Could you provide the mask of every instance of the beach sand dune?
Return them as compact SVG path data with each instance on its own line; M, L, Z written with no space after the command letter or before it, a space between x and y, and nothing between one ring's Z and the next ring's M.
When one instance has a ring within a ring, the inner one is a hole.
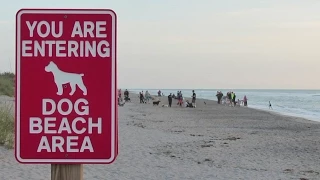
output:
M290 179L320 179L320 158L319 149L320 123L292 117L278 115L268 112L242 107L230 107L219 105L214 101L205 100L206 106L202 100L197 100L197 108L182 108L177 106L175 99L173 108L161 107L161 104L167 104L166 97L161 98L160 106L154 106L150 104L140 104L136 95L132 95L132 101L119 108L119 155L116 161L110 165L84 165L84 179L102 179L122 180L131 179L152 179L156 180L165 179L229 179L261 180ZM50 178L50 165L24 165L17 163L14 157L14 151L0 147L0 179L20 180L25 179L37 180Z

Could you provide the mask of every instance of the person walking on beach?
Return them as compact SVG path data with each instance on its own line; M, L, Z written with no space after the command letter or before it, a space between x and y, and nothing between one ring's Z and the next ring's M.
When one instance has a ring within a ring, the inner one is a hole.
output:
M172 94L170 93L168 97L169 108L170 106L171 108L172 102Z
M192 104L193 108L196 108L196 92L195 94L194 90L192 90L192 94L193 92L192 97Z
M273 110L270 100L269 102L269 109L272 109Z

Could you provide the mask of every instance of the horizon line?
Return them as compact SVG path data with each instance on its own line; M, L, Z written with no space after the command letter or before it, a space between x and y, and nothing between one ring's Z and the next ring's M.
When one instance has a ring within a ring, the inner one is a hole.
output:
M117 89L123 89L140 90L138 89L145 90L177 90L310 90L314 91L319 90L320 92L320 89L311 89L295 88L291 89L281 88L119 88Z

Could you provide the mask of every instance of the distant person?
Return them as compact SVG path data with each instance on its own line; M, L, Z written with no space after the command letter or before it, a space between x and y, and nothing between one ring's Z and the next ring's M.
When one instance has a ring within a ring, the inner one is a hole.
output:
M124 92L124 96L127 97L129 97L129 91L126 89Z
M120 99L121 101L122 99L122 93L120 88L118 91L118 96Z
M236 96L234 92L231 92L231 105L234 106L236 105L236 100L235 102Z
M221 91L217 91L216 97L217 95L218 104L221 104L221 100L223 96L223 93Z
M159 98L161 95L161 91L159 89L158 94Z
M219 92L218 90L216 95L217 99L217 103L220 104L219 93Z
M248 100L246 96L246 94L243 99L244 105L245 106L247 106L247 100Z
M180 98L181 96L180 102L180 106L182 106L184 98L182 92L180 90Z
M190 103L187 99L185 102L185 107L192 108L193 108L195 107L191 104L193 103Z
M145 99L148 104L149 102L149 101L151 98L151 96L149 92L148 93L148 89L145 93Z
M177 101L178 99L177 105L179 105L180 96L180 92L178 90L177 92Z
M182 92L180 90L178 98L178 105L181 106L182 106L183 100Z
M193 108L196 108L196 94L194 90L192 90L192 104Z
M187 99L184 103L184 107L189 107L189 103L190 104L188 100Z
M140 92L139 96L140 100L140 103L144 103L144 97L143 92Z
M169 108L170 106L171 108L172 102L172 94L170 93L168 97Z
M228 92L227 95L227 96L229 102L229 106L232 105L232 101L231 98L232 100L231 93L232 92Z
M124 98L125 102L131 101L130 100L129 95L129 91L126 89L124 92Z
M270 101L269 102L269 109L273 109Z

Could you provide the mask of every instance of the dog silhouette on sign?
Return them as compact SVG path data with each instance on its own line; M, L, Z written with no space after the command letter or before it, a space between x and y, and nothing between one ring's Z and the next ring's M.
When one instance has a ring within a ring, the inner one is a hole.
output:
M57 90L57 95L62 95L63 93L63 84L65 84L69 83L71 88L71 93L70 91L69 95L73 95L75 93L76 89L76 85L82 90L83 94L83 95L87 95L87 89L83 82L82 77L84 74L71 73L62 71L58 67L54 62L50 61L50 63L45 67L45 71L48 72L52 72L52 73L54 77L54 81L57 87L58 91Z

